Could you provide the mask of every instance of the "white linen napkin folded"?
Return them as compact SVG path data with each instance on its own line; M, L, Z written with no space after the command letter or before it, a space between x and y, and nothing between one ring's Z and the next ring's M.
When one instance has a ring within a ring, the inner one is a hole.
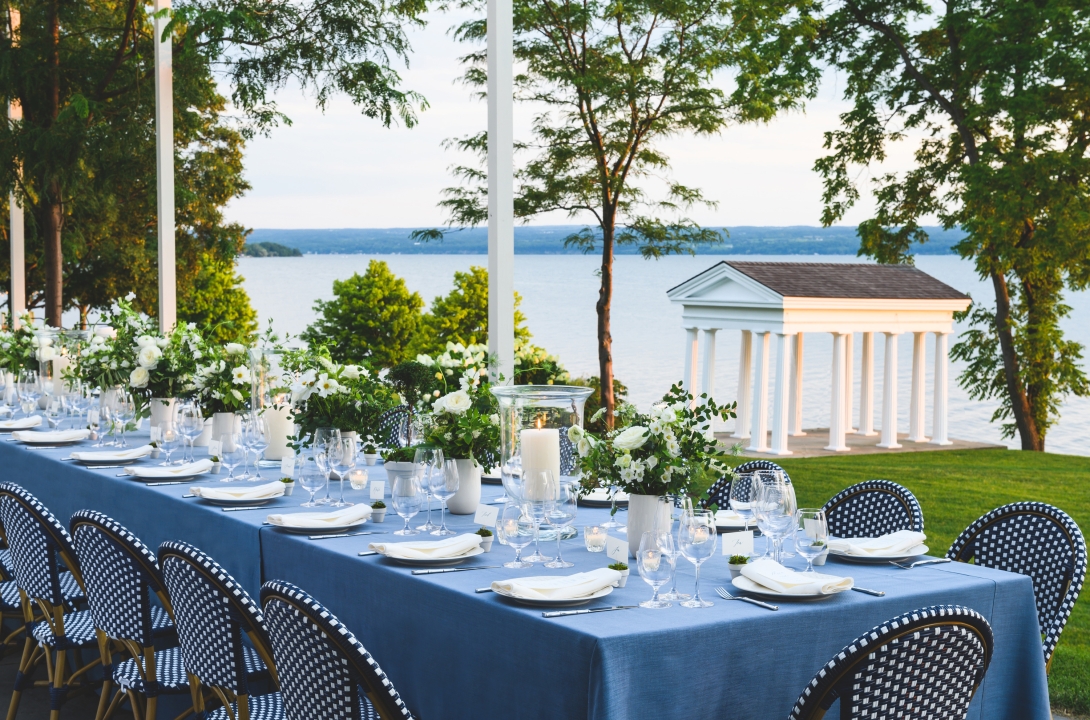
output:
M210 459L205 458L194 462L181 465L173 466L131 467L125 469L124 473L143 478L170 478L187 477L205 473L212 469L213 464Z
M285 527L316 528L321 527L346 527L368 520L372 514L372 509L368 504L361 503L332 512L305 512L285 514L269 514L266 519L270 524Z
M225 500L264 500L282 496L285 490L284 484L278 481L261 485L246 487L210 487L194 486L190 488L190 492L196 496L206 499Z
M72 451L71 458L78 461L91 462L103 462L133 460L142 458L148 456L153 449L151 445L146 445L135 448L117 451Z
M611 502L611 497L610 492L608 488L596 488L585 495L582 499L598 502ZM620 491L616 495L616 502L627 502L629 498L627 493Z
M12 419L0 421L0 429L7 430L20 430L33 428L41 426L42 421L42 417L37 415L27 417L18 419Z
M742 516L730 509L722 509L715 512L715 521L717 526L738 525L744 525L745 521Z
M741 570L742 575L762 586L781 593L794 595L833 594L848 590L855 584L851 577L841 577L817 573L798 572L783 566L768 558L760 558L743 566Z
M73 442L83 440L89 437L90 433L89 429L74 429L70 430L48 431L16 431L12 433L12 437L16 440L21 442L36 443L60 443Z
M591 571L565 576L544 576L519 578L508 580L494 581L491 586L494 591L503 591L520 598L544 600L559 600L586 597L612 585L621 579L621 572L607 568L601 568Z
M438 541L414 541L390 543L375 542L369 544L369 549L390 557L405 559L443 559L459 557L471 551L479 546L482 539L479 535L467 533Z
M901 530L876 538L829 538L829 549L850 555L867 556L876 556L895 555L909 550L925 542L927 536L922 532L906 530Z

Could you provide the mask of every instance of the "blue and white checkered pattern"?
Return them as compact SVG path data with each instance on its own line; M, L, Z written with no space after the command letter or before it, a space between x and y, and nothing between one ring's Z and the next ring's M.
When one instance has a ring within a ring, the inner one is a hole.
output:
M44 601L54 606L63 606L65 597L60 584L61 560L75 564L77 560L70 536L67 531L38 499L19 485L12 483L2 483L0 487L0 519L7 535L17 584L30 598Z
M748 461L734 468L733 473L722 477L712 484L700 502L701 507L706 508L714 503L720 509L728 509L733 478L737 476L763 470L781 472L786 482L790 484L791 480L787 472L776 463L766 460L759 459Z
M407 438L409 434L409 408L406 404L389 409L380 415L376 424L374 438L382 447L397 448L405 445L403 438Z
M837 494L824 505L829 534L841 538L869 538L878 537L901 530L924 531L924 520L921 507L913 493L903 486L888 480L869 480L851 486Z

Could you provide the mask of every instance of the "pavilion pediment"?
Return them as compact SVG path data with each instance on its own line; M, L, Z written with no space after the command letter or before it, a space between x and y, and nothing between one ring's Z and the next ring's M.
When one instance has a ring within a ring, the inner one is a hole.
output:
M720 263L668 291L669 297L674 303L749 306L767 306L782 307L783 297L725 263Z

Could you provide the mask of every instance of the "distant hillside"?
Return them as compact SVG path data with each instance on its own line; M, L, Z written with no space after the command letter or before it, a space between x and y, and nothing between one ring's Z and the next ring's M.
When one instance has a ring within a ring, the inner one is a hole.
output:
M253 257L300 257L304 254L296 247L291 247L275 242L258 242L254 243L246 243L243 249L243 255Z
M274 243L297 248L307 254L487 254L487 229L482 227L449 232L443 242L415 242L409 238L414 228L367 229L255 229L249 238L256 244ZM741 226L728 228L729 237L723 245L699 250L703 254L782 255L855 255L859 244L854 226L825 228L806 226L774 227ZM515 250L517 254L579 254L578 250L564 247L563 239L583 226L519 226L515 230ZM952 246L965 236L961 231L946 231L939 227L926 227L931 241L914 249L918 254L949 254ZM638 254L633 246L617 248L618 254Z

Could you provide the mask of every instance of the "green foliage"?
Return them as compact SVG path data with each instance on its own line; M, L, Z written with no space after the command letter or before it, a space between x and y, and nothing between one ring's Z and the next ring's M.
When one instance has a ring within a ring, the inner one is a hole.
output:
M490 467L496 463L496 453L500 445L500 436L497 400L489 390L487 383L479 383L479 377L477 385L466 383L466 387L438 398L427 416L425 439L429 446L443 450L444 456L450 459L471 459L486 467Z
M386 507L385 503L381 500L377 500L370 505L374 509L385 509Z
M912 246L928 240L919 223L936 215L946 229L961 227L969 234L955 248L994 289L994 303L976 304L967 316L973 325L952 352L969 366L959 380L975 398L998 399L1005 434L1019 433L1023 449L1044 450L1046 434L1065 396L1090 394L1090 386L1078 362L1083 348L1065 340L1058 323L1070 312L1062 301L1064 290L1083 290L1090 284L1090 186L1086 106L1090 103L1090 7L1079 0L1028 3L1017 0L955 1L940 8L912 0L845 1L831 9L822 32L821 57L845 75L845 95L852 105L841 117L841 128L825 135L830 154L815 163L824 180L824 224L838 222L860 195L855 182L861 167L883 162L893 145L910 140L915 146L912 169L875 177L876 216L860 225L861 252L886 263L909 262Z
M731 555L728 562L732 565L743 565L749 563L749 556L741 555Z
M384 462L413 462L415 459L415 452L422 446L416 445L406 446L406 447L387 449L383 451L383 456Z
M372 259L364 276L356 274L346 280L335 280L333 284L334 299L327 301L317 301L314 306L319 318L301 334L301 338L310 344L327 346L334 360L345 363L366 363L376 368L392 367L409 357L408 347L419 325L423 301L417 293L409 291L403 279L393 274L385 262Z
M180 322L191 322L204 329L203 334L207 342L218 344L233 342L248 344L253 340L258 328L257 315L250 303L249 297L241 285L242 279L235 271L235 259L221 260L210 254L205 254L200 269L190 286L179 292L178 316Z
M600 391L600 378L595 376L571 379L566 383L570 385L593 388L596 392L589 396L584 407L584 427L587 431L596 435L603 435L607 430L603 417ZM628 388L620 380L613 378L614 400L619 408L628 403Z
M481 527L475 533L483 538L492 537L493 535L492 531L488 530L487 528Z
M619 562L608 565L608 568L621 572L625 571L629 569L628 565L624 563Z
M246 243L243 249L243 255L250 257L302 257L302 252L297 248L289 247L280 243L270 242L259 242L257 243Z
M432 368L417 361L405 361L392 368L385 377L387 381L401 397L410 408L416 408L425 398L429 398L435 390L440 387L440 382L435 376L435 372Z

